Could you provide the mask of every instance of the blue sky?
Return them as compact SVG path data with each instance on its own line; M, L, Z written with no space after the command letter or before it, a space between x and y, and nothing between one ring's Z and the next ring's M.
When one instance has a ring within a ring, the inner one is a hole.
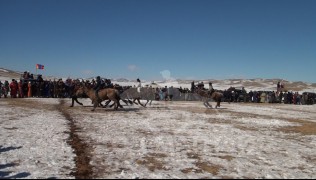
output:
M103 77L154 80L162 79L161 71L168 70L173 78L192 79L271 78L281 78L292 81L316 82L316 0L310 0L84 0L0 0L0 67L21 71L27 70L35 73L35 64L39 63L45 65L45 70L37 70L41 74L72 78L91 77L99 75Z

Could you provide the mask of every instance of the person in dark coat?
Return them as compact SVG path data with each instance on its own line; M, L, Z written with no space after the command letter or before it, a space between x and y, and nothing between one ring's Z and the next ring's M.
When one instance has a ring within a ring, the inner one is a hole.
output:
M0 99L2 95L3 84L0 79Z
M96 83L93 89L95 90L95 95L98 100L99 102L100 100L100 99L98 95L98 92L101 88L102 83L101 80L100 76L97 76L96 79Z
M195 90L195 85L193 80L191 83L191 92L192 94Z

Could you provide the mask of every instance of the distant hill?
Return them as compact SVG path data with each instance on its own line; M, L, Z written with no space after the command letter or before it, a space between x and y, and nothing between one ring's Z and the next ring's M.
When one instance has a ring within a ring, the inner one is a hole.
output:
M277 83L282 81L288 91L296 91L301 92L305 91L312 92L316 92L316 83L307 83L302 81L298 81L294 82L286 80L278 79L267 79L257 78L255 79L232 79L218 80L212 79L204 80L186 80L178 79L170 81L148 81L142 80L142 86L149 85L154 82L161 87L170 86L186 88L190 88L192 81L196 84L203 81L207 89L209 84L207 83L212 82L214 88L223 90L228 88L232 86L239 88L244 87L247 91L254 90L268 90L275 91ZM7 80L11 81L11 79L20 79L22 72L20 72L3 68L0 68L0 80L2 81ZM111 79L112 82L122 85L129 85L133 86L137 84L135 80L129 80L125 78L119 78L117 79ZM44 79L59 79L59 78L52 76L43 76ZM93 77L87 79L93 79ZM65 79L67 78L62 78Z
M0 68L0 77L2 77L1 79L11 80L14 79L20 79L22 72L13 71L8 69L2 68Z

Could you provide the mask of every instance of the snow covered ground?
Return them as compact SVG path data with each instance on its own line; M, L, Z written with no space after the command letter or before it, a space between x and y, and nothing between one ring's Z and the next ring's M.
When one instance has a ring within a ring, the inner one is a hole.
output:
M91 112L91 101L87 99L80 99L85 106L69 107L71 99L38 99L34 98L18 99L0 98L0 178L78 178L82 177L91 178L185 178L303 178L316 179L316 105L309 106L280 104L222 103L220 109L206 109L201 102L179 102L153 102L152 106L144 108L137 105L127 106L117 111L110 109L97 108L95 112Z

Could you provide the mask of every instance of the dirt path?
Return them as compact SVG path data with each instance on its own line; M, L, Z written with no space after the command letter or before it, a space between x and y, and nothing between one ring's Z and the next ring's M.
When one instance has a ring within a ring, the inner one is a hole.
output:
M68 144L73 148L76 155L75 160L76 166L76 170L71 174L77 179L92 179L93 177L93 167L90 165L92 148L91 147L83 138L79 136L77 132L82 130L75 122L75 121L71 116L71 115L67 109L65 100L61 99L59 105L56 105L56 109L61 112L66 119L67 119L70 131L69 132L69 137Z
M65 99L59 99L59 103L55 104L43 103L39 103L38 101L30 99L6 99L10 105L14 107L17 106L25 108L36 109L46 109L52 111L59 111L68 122L68 131L64 133L70 134L67 142L72 148L76 154L75 161L76 168L72 170L71 175L78 179L90 179L94 178L93 173L93 168L90 164L91 158L91 152L93 151L90 146L85 139L79 136L78 132L82 130L78 125L73 118L71 114L68 110L68 105Z

